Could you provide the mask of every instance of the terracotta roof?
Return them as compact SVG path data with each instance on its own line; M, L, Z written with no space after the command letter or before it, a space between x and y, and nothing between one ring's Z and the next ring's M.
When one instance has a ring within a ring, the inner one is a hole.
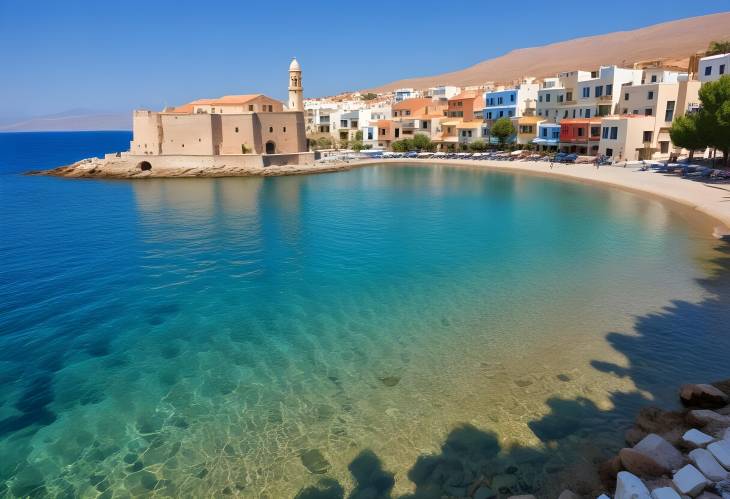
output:
M380 127L390 127L392 123L392 121L390 120L378 120L377 122L377 126Z
M412 111L419 108L428 106L432 104L432 100L429 98L413 98L404 100L392 106L392 110L408 110Z
M485 125L485 123L481 121L470 121L468 122L463 122L457 125L456 126L457 130L459 128L478 128L484 125Z
M470 99L481 98L481 95L477 93L469 91L470 92L462 92L455 96L447 100L450 100L448 101L462 100L466 100Z
M263 94L243 94L241 95L228 95L217 98L208 98L198 99L191 102L175 108L167 112L176 113L192 113L194 106L199 105L223 106L226 105L240 105L245 104L259 97L267 97Z

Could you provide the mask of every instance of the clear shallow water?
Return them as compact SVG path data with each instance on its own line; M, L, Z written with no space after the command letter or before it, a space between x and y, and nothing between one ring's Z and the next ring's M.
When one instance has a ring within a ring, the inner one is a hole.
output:
M622 191L508 173L429 166L385 166L307 177L122 181L93 181L17 176L18 171L60 165L93 154L123 149L130 134L0 134L0 257L0 495L79 496L292 497L332 497L375 490L382 496L461 490L480 475L514 490L547 489L567 476L591 478L592 462L619 443L623 427L646 402L672 403L678 382L727 377L727 255L709 236L708 226L682 209Z

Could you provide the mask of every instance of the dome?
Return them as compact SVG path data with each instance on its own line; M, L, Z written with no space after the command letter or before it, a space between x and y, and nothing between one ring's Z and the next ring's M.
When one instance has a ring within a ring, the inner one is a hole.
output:
M296 58L293 58L290 65L289 70L290 71L301 71L301 67L299 63Z

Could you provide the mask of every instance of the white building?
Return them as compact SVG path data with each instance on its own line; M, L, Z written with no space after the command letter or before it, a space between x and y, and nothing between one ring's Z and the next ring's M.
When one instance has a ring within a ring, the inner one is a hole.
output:
M515 87L507 88L500 86L491 91L487 91L484 95L484 107L482 113L483 120L490 122L495 121L503 117L509 118L532 115L535 111L538 96L539 84L535 83L534 78L528 77Z
M598 72L593 72L592 78L577 82L577 93L573 96L573 100L565 100L563 111L563 118L589 118L597 116L606 116L616 113L621 92L622 85L627 84L637 85L642 83L643 70L622 68L615 66L601 66Z
M428 89L427 94L429 96L434 100L447 100L461 93L461 88L456 86L448 86L442 85L440 86L432 87Z
M721 78L722 76L730 74L730 53L705 57L700 59L699 63L698 74L699 80L703 83L710 81L715 81Z
M420 93L413 88L399 88L394 91L394 98L395 102L400 102L404 100L413 98L420 97Z
M570 102L575 102L575 97L578 83L587 80L591 78L591 73L587 71L569 71L559 73L557 77L544 79L541 87L538 91L536 110L536 115L550 122L559 123L561 119L568 117L564 111L564 107Z

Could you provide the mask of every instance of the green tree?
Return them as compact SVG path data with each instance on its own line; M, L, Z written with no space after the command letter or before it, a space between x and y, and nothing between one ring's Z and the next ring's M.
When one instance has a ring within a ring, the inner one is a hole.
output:
M362 141L363 139L363 134L362 130L358 130L355 135L355 141Z
M719 149L723 154L725 167L730 166L730 75L726 75L715 81L704 84L699 91L701 107L697 114L697 128L699 134L707 145Z
M515 128L510 119L506 117L502 117L497 120L494 124L491 129L491 135L497 138L501 146L504 146L507 142L516 132Z
M413 150L413 142L407 138L402 140L394 141L391 145L392 150L398 152L407 152Z
M711 41L705 55L709 56L721 54L730 53L730 40L725 40L723 41Z
M487 149L487 144L481 139L474 139L469 145L470 150L473 152L479 152L486 151Z
M359 152L360 152L361 150L373 148L371 144L365 144L361 141L355 141L350 144L350 146L354 151Z
M669 131L672 143L676 146L689 150L689 158L692 159L695 150L703 148L707 145L703 138L699 133L697 125L698 115L695 113L677 117L674 121Z
M367 101L377 98L377 94L370 92L367 93L362 95L361 94L361 99Z
M435 145L428 136L422 133L416 133L412 140L412 148L423 151L431 151L435 150Z
M319 149L328 149L332 148L333 144L333 141L331 137L327 136L322 136L317 139L316 140L316 147Z

